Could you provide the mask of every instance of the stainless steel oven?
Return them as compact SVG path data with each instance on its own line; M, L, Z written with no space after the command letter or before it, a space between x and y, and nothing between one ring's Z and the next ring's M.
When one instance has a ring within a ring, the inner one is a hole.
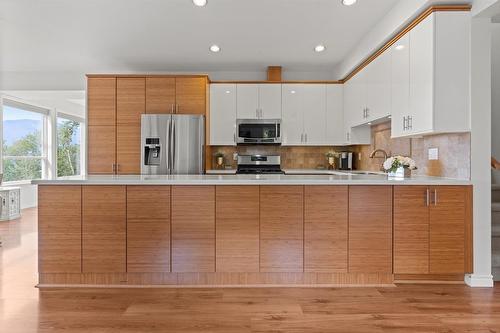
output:
M237 119L237 144L281 144L281 119Z

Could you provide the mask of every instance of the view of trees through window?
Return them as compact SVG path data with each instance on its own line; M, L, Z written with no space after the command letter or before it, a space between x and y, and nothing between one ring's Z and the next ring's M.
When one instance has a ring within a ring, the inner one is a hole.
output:
M79 175L80 171L80 123L75 121L62 118L57 118L57 177Z
M4 105L3 112L3 167L4 181L11 181L37 179L42 178L42 166L43 160L42 139L44 114L42 114Z

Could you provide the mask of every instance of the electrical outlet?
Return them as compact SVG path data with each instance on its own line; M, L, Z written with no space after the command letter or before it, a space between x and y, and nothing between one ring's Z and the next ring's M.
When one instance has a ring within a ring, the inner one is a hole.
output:
M428 151L428 160L438 160L439 158L439 153L438 148L429 148Z
M238 153L234 152L236 153L233 153L233 160L236 161L237 161L238 157Z
M362 154L360 153L358 153L358 160L361 161L362 159Z

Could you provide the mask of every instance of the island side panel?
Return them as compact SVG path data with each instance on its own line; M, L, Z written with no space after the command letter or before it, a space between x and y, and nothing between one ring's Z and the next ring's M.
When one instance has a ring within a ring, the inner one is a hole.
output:
M216 272L259 272L259 229L260 225L259 216L259 186L216 186Z
M349 273L392 273L392 186L349 186Z
M303 207L304 199L303 194L304 190L304 186L260 186L260 272L303 272Z
M200 186L172 186L172 194L171 198L172 202L172 272L187 273L192 273L215 272L215 186L204 185Z
M332 272L347 273L348 248L348 186L305 186L304 203L304 271L309 272L328 273Z
M81 273L82 269L82 259L81 252L82 248L81 217L81 186L64 186L40 185L38 188L38 256L39 264L38 269L39 273Z
M141 273L142 272L170 272L171 268L170 253L170 204L170 186L139 186L127 186L127 272Z
M82 190L83 208L82 230L83 232L83 273L126 273L126 186L83 186Z

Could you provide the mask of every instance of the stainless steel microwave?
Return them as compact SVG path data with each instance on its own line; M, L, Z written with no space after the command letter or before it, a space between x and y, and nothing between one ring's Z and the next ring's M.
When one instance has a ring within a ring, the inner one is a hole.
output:
M281 119L238 119L236 124L237 136L237 144L281 144Z

